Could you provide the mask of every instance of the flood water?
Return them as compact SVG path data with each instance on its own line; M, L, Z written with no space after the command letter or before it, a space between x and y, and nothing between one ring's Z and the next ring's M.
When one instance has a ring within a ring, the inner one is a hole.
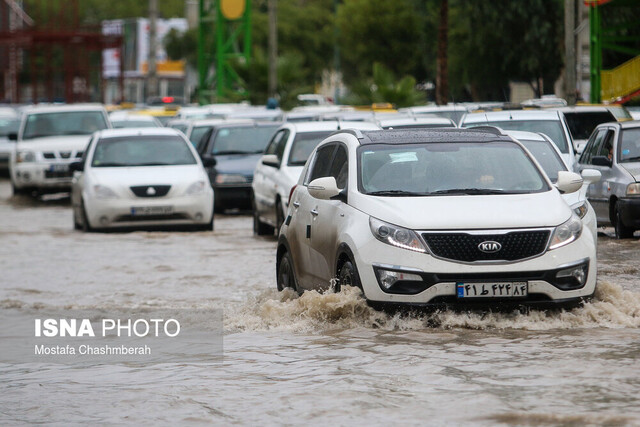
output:
M8 180L0 180L0 310L34 313L47 309L169 308L224 311L224 359L215 363L208 360L140 365L123 363L92 364L0 363L0 425L47 423L64 425L85 424L271 425L290 424L321 425L524 425L531 426L640 425L640 239L614 240L611 229L604 229L598 243L598 288L596 300L570 312L490 313L438 313L415 315L389 315L370 309L357 293L347 289L339 294L307 292L302 297L275 290L275 238L253 237L250 215L218 215L213 232L178 232L84 233L73 230L69 198L49 198L44 201L12 197Z

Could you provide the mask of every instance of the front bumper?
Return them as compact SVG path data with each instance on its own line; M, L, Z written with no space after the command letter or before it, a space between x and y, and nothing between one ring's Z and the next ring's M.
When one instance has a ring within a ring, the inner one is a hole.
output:
M71 183L73 174L68 168L70 162L46 163L30 162L28 163L21 163L13 164L11 172L13 182L16 188L32 188L44 191L69 191L71 187Z
M90 226L97 229L184 225L205 225L211 221L213 213L213 193L208 191L201 194L175 197L141 198L127 198L93 199L84 194L85 207Z
M617 203L619 204L622 222L624 226L633 228L640 229L640 197L633 198L624 198L618 199Z

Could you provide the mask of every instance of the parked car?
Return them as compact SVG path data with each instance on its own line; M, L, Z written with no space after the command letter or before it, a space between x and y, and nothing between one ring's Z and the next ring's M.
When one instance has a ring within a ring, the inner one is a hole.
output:
M494 126L507 130L514 130L534 132L539 132L543 133L553 140L560 150L564 159L570 170L574 170L574 165L576 161L576 155L571 135L566 121L561 112L550 110L507 110L503 111L482 112L465 114L459 127Z
M602 123L615 122L616 118L609 109L603 106L574 106L559 108L557 110L562 112L564 116L573 140L574 146L578 154L582 153L588 139L596 126Z
M412 305L554 305L577 304L593 295L596 285L596 249L591 231L583 227L580 219L562 199L560 192L570 193L580 189L583 179L576 173L561 171L554 186L519 141L498 132L457 129L426 130L341 131L325 139L313 152L292 195L290 207L279 237L276 259L278 289L292 288L300 292L311 289L328 288L333 278L338 278L338 288L345 285L361 287L364 297L374 306L391 304Z
M221 212L230 208L251 209L253 172L269 142L281 123L277 122L242 122L215 125L210 132L204 136L198 148L201 158L216 164L207 168L210 181L215 193L215 212Z
M254 177L252 185L254 200L252 205L254 218L253 228L255 234L262 235L278 233L287 211L290 191L297 181L309 155L319 142L337 130L348 128L366 130L372 130L381 129L376 125L369 122L347 122L313 121L311 122L286 123L281 126L272 138L254 172Z
M557 181L559 172L570 170L562 158L560 151L550 138L543 134L520 131L501 131L504 133L516 139L524 145L533 155L549 178L554 185ZM584 169L581 174L583 178L583 185L579 191L568 193L563 193L562 196L565 201L581 219L585 227L589 229L594 239L594 244L597 244L597 224L595 212L593 208L587 199L586 194L589 185L599 182L601 175L599 171L592 169Z
M75 104L70 105L26 107L23 111L21 123L18 134L10 134L10 139L16 140L15 147L10 156L10 170L11 182L14 194L48 193L66 191L70 191L72 174L69 165L81 158L92 133L96 131L111 128L104 106L95 104Z
M20 120L18 114L13 109L5 108L0 108L0 172L6 173L9 169L9 161L11 153L15 147L15 143L9 140L9 134L17 134L19 128Z
M594 208L599 226L612 225L615 229L616 238L628 238L633 236L634 231L640 229L640 120L600 124L593 132L577 165L578 172L588 167L601 171L602 179L599 185L590 186L587 192L587 197Z
M154 117L149 115L138 114L127 112L117 111L111 113L109 117L113 128L129 128L152 127L162 127L162 123Z
M143 129L115 129L96 132L90 142L83 160L72 165L72 169L76 170L73 180L71 198L74 228L88 231L98 229L123 228L136 228L154 226L193 226L207 230L213 230L213 194L208 177L196 151L180 131L166 128L147 128Z

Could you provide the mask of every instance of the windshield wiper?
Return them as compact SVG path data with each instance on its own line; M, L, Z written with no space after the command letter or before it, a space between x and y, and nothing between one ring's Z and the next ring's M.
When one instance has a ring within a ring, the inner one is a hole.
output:
M94 167L125 167L129 166L128 164L112 162L108 162L102 163L103 162L96 164L91 165Z
M636 161L640 161L640 156L633 156L635 157L624 158L623 157L622 162L629 162Z
M505 194L509 193L508 191L497 189L468 188L459 188L455 189L440 190L429 193L432 194L462 194L475 195L496 194Z
M368 195L379 196L422 196L426 194L422 193L414 192L402 190L381 190L383 191L377 191L365 193Z

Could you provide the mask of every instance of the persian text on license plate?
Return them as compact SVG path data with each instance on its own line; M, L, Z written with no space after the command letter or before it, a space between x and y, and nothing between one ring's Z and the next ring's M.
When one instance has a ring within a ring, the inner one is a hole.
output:
M173 206L149 206L145 207L131 207L131 215L167 215L173 212Z
M497 282L493 283L457 283L457 298L479 298L488 297L492 298L511 297L526 297L528 293L528 282Z

